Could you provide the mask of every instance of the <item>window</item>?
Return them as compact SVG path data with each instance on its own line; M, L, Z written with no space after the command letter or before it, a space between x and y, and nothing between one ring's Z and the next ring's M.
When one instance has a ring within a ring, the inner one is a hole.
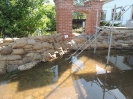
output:
M131 16L131 20L133 20L133 7L132 5Z
M101 20L106 20L106 12L108 11L105 10L101 12Z
M119 20L117 21L121 20L121 16L122 12L121 14L122 10L122 7L117 7L115 13L115 20ZM112 15L111 19L113 20L114 9L112 9Z

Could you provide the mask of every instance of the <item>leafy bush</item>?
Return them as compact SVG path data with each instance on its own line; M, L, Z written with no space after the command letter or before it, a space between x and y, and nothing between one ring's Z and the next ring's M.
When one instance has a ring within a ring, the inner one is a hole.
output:
M55 10L53 6L54 5L45 5L44 0L9 0L6 2L7 0L0 0L0 32L3 37L21 37L26 36L33 33L38 29L39 29L43 32L45 32L50 26L53 31L55 28Z
M110 26L111 23L109 21L108 23L105 21L101 21L100 24L100 26ZM119 27L120 23L117 23L116 25L116 23L113 25Z

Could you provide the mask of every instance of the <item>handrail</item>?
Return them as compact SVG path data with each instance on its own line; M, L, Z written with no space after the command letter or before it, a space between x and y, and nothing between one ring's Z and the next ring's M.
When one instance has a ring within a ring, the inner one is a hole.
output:
M95 34L89 39L81 46L72 54L71 53L71 57L70 55L69 58L64 59L67 60L68 60L80 50L83 46L95 36Z
M92 44L101 34L105 32L103 31L102 32L96 36L96 34L95 34L91 37L91 39L88 39L91 40L93 37L95 37L88 45L82 49L78 54L78 55L76 55L76 57L79 56L87 47L90 46L90 44ZM78 48L78 50L76 50L73 54L72 53L70 57L66 59L67 60L69 59L74 55L88 42L88 40L82 46ZM123 13L121 14L122 15L116 18L116 21L119 17L123 16L125 12L130 9L133 5L131 5L126 11L123 12ZM113 29L114 26L112 26L112 28L110 28L110 31L111 31L111 29ZM109 26L109 28L111 26L111 22ZM102 30L106 30L101 28ZM106 25L108 22L104 26L106 26ZM109 22L112 21L110 20ZM69 63L73 60L70 61ZM97 26L96 29L97 29ZM125 8L126 6L124 8ZM115 21L115 20L114 20ZM107 28L106 29L107 29ZM96 37L95 36L96 36Z
M78 55L75 56L78 57L89 45L90 47L90 43L91 44L103 33L105 32L103 31L99 34L98 35L98 36L93 39L86 47L83 47L85 48L81 50L78 54ZM71 59L71 61L69 63L73 61Z

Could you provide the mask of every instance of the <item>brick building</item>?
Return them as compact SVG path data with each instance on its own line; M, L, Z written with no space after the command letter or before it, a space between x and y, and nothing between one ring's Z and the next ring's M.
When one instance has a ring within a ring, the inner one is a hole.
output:
M81 12L86 14L85 31L87 34L91 35L95 33L96 19L97 11L97 9L99 13L98 17L99 16L98 18L99 22L97 23L100 23L100 15L102 11L102 9L103 1L97 0L91 0L84 2L84 6L77 6L72 3L75 1L71 0L54 0L56 8L56 28L57 32L62 34L63 39L70 40L71 40L72 36L72 16L74 12Z

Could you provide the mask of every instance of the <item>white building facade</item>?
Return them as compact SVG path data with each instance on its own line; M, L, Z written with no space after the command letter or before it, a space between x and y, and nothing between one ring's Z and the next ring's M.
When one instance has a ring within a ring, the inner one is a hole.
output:
M121 25L125 25L130 21L132 24L133 20L133 0L107 0L103 6L103 12L101 14L101 21L110 21L110 23L113 17L114 6L116 5L115 21L115 23L120 23ZM125 12L123 16L121 16L123 12Z

